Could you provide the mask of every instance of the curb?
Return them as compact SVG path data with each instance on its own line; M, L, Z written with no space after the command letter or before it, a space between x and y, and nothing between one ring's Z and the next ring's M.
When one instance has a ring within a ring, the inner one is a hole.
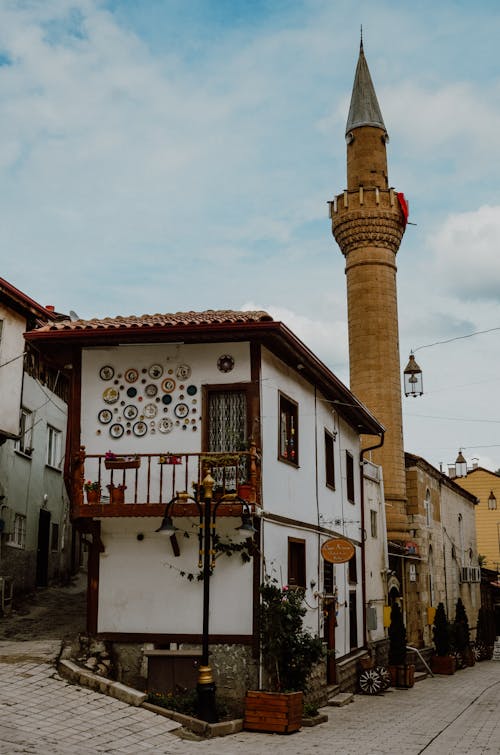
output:
M113 697L123 702L137 707L142 705L146 698L146 694L138 691L123 684L97 675L90 671L81 667L69 660L60 660L57 667L61 676L69 681Z

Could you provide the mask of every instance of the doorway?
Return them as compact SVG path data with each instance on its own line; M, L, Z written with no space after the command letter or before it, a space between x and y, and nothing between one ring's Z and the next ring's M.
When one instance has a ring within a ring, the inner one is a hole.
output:
M51 513L41 508L39 516L37 551L36 574L36 586L43 587L48 586L48 565L49 555L50 533L50 527Z

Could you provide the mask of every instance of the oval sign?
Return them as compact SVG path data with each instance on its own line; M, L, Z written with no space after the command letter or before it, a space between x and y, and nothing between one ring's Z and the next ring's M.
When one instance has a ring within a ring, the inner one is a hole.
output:
M355 553L355 547L351 542L345 539L339 539L333 538L324 542L321 547L321 553L325 561L338 564L347 562L352 558Z

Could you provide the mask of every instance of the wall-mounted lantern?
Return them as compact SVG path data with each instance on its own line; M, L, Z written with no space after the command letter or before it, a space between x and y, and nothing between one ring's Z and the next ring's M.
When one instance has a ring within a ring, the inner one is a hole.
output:
M410 352L409 361L404 371L404 386L405 396L411 396L415 397L423 395L423 389L422 372L419 366L416 362L413 353Z
M496 510L497 508L497 500L492 490L490 493L488 499L488 509L491 510Z
M462 453L460 448L455 462L455 477L463 477L467 475L467 463Z

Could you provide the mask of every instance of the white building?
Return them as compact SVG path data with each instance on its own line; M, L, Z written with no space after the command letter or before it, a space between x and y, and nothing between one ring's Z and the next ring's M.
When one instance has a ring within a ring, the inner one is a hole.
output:
M264 312L207 312L51 323L27 334L28 341L62 366L71 364L70 451L68 472L73 478L72 511L74 522L90 541L88 630L117 643L127 658L123 679L145 684L144 655L173 654L200 644L203 584L199 579L198 509L190 497L210 466L215 481L217 556L210 583L210 645L219 691L240 695L257 681L257 658L259 585L267 574L282 584L304 587L308 628L323 638L331 651L323 681L333 682L348 661L355 665L355 651L366 644L363 541L362 486L360 434L382 436L383 429L370 413L288 328ZM226 558L229 545L237 540L242 506L235 493L249 502L256 532L250 560L243 561L238 553ZM355 553L348 563L332 564L321 558L321 545L332 537L350 541ZM99 484L100 502L88 503L81 487L86 479ZM167 540L157 531L166 512L177 529ZM110 501L110 484L126 484L123 503ZM243 492L239 483L250 483L250 489ZM378 500L373 504L380 513L384 508ZM127 463L111 457L131 457Z
M35 585L43 586L68 574L71 564L71 532L69 514L69 501L63 481L63 464L66 434L68 381L62 371L50 367L25 343L23 335L26 330L55 319L54 313L34 301L6 281L0 278L0 525L2 529L0 540L0 576L13 580L14 592L33 589Z

